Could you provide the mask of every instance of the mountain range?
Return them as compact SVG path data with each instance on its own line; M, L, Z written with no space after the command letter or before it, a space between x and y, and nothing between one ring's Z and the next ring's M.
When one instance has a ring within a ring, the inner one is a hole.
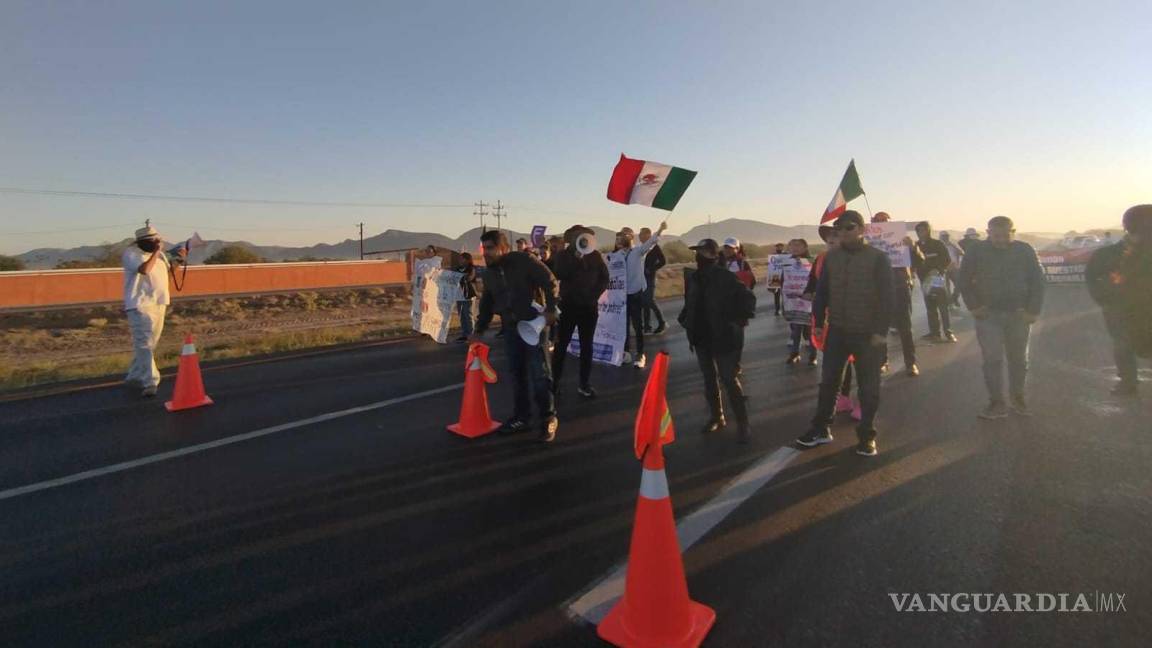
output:
M764 245L787 241L793 238L805 238L811 243L820 241L815 225L782 226L759 221L742 219L727 219L710 224L696 226L679 235L664 235L669 240L680 239L692 244L703 238L713 238L720 241L732 235L743 242ZM238 245L249 249L269 261L297 260L304 258L327 259L360 259L360 245L358 240L346 239L338 243L298 247L261 245L245 241L207 240L204 245L194 248L190 256L191 263L199 263L225 246ZM454 239L439 233L406 231L391 229L364 239L365 253L402 250L432 245L457 250L476 249L482 231L478 227L469 230ZM47 269L68 261L87 261L107 253L109 247L122 247L132 243L128 238L120 243L83 246L69 249L51 248L34 249L16 256L30 269ZM1061 238L1057 234L1021 234L1020 238L1041 247ZM614 230L590 225L595 232L600 246L608 245L614 239ZM510 240L529 238L529 234L507 230ZM380 258L373 254L366 258ZM561 230L548 234L560 234Z

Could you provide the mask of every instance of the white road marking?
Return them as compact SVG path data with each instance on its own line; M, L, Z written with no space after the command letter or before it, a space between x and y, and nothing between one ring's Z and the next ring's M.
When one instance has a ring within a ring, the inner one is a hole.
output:
M352 408L320 415L199 444L85 471L58 478L0 491L0 501L69 484L87 480L181 457L290 430L366 412L462 388L463 382L452 385L428 390Z
M678 523L677 532L680 548L683 553L740 506L745 501L772 479L801 452L793 447L782 447L765 457L735 478L712 499ZM569 603L567 607L570 617L578 617L597 625L619 598L623 595L627 561L616 567Z

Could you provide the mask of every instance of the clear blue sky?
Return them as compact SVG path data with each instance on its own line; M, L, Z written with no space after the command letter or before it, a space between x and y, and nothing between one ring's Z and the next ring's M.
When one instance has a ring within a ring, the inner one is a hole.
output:
M753 218L783 224L816 223L850 157L855 157L871 206L904 220L928 219L948 229L980 224L997 212L1013 216L1023 231L1055 231L1114 225L1128 205L1152 201L1152 2L815 2L809 3L561 2L16 2L0 4L0 187L315 201L464 205L500 199L509 206L509 226L523 230L538 222L557 229L576 221L609 226L656 224L664 212L607 203L604 190L618 153L696 169L701 172L670 220L671 232L683 231L711 216ZM0 253L120 239L149 216L174 240L198 229L204 236L296 245L351 238L362 219L369 234L389 228L458 233L476 224L471 207L351 208L161 202L0 194Z

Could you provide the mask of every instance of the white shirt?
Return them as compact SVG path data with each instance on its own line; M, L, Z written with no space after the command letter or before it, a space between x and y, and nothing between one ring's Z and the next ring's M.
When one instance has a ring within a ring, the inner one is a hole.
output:
M124 273L124 288L125 310L132 310L144 307L164 305L170 305L170 297L168 279L168 261L163 251L159 253L160 257L147 275L139 273L140 266L145 263L151 254L134 245L126 249L122 257L122 265Z
M644 291L647 287L644 269L646 254L659 242L659 235L653 234L648 240L628 250L620 250L625 255L626 269L626 294L631 295Z

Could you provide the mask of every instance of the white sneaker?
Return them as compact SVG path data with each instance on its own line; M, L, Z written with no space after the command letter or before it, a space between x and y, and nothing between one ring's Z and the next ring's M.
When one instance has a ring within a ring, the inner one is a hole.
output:
M633 357L630 351L622 351L622 364L629 364L633 362Z
M646 365L646 358L645 354L640 354L634 362L634 367L638 369L644 369Z

